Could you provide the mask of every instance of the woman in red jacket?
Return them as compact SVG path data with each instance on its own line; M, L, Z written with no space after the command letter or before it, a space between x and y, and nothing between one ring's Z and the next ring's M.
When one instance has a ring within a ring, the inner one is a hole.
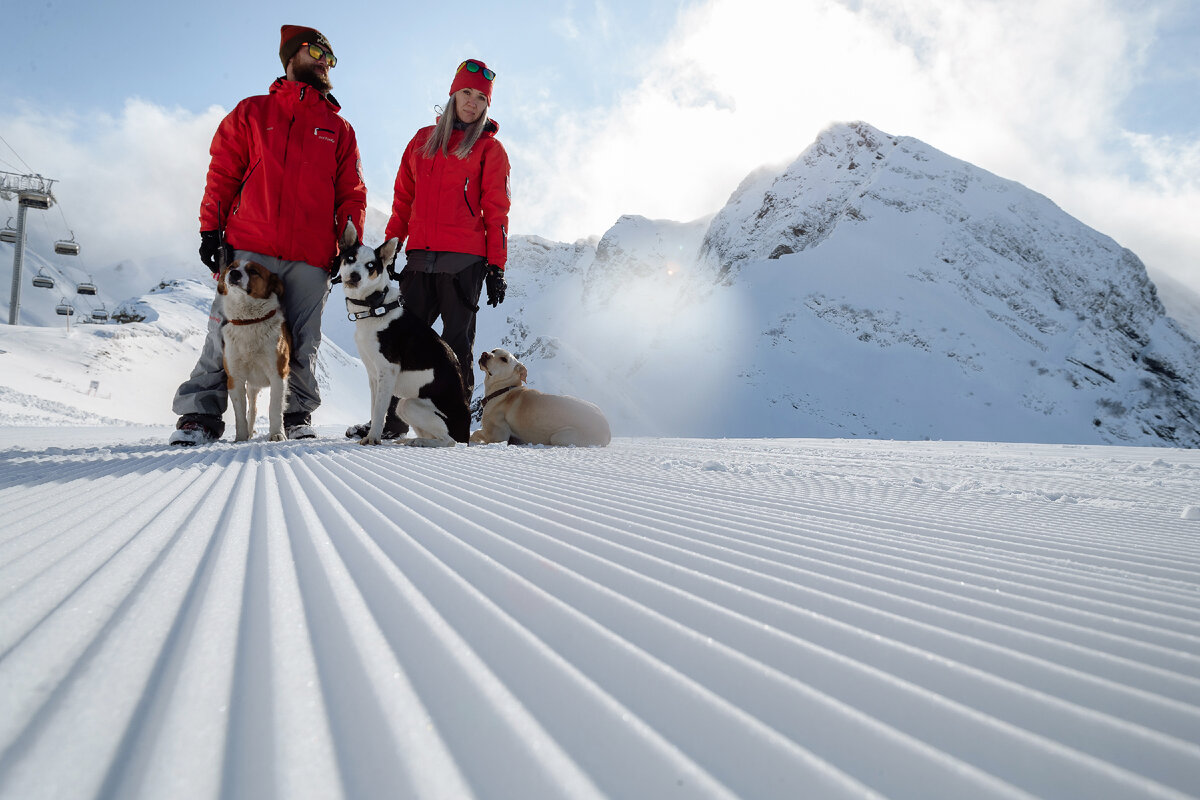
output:
M384 238L397 237L405 246L407 258L399 279L405 309L432 324L441 316L443 337L458 358L468 403L474 391L473 348L479 299L485 282L489 306L502 303L506 290L507 231L510 202L508 156L496 136L498 124L488 116L495 73L481 61L472 58L459 65L450 89L450 100L435 125L420 129L406 147L395 183L393 207ZM408 430L395 414L394 400L385 423L385 438L394 438ZM360 437L359 425L349 428L347 436Z

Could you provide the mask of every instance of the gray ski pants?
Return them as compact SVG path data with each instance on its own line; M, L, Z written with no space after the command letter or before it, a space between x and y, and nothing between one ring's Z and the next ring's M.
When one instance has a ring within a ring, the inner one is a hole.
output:
M253 260L280 276L284 285L284 311L292 337L289 385L285 416L307 418L320 404L320 394L315 372L316 355L321 339L321 316L330 291L329 272L301 261L287 261L246 251L235 251L235 257ZM223 343L221 329L226 320L220 294L216 294L209 317L208 332L199 359L187 380L179 386L173 402L173 411L180 415L223 416L227 406L227 384L222 359Z

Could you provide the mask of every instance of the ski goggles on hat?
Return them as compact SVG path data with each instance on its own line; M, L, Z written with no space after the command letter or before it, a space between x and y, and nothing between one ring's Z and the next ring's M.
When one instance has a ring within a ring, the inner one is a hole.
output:
M496 73L492 70L483 66L474 60L466 60L460 64L456 72L462 71L464 68L471 73L482 73L483 77L489 82L494 80Z
M307 47L309 56L315 60L319 60L324 57L329 68L335 68L338 59L330 52L326 50L319 45L306 42L301 44L301 47Z

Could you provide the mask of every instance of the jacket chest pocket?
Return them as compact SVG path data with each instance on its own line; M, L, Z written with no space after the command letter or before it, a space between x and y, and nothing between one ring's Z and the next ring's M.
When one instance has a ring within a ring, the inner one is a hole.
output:
M320 167L332 167L336 160L338 133L333 129L318 125L307 125L303 150L305 162Z
M456 184L456 189L463 207L468 215L473 218L479 218L483 212L481 208L483 191L482 180L482 171L479 167L478 162L466 164L466 168L458 173Z
M471 187L471 178L467 176L464 180L462 193L464 202L471 217L477 217L476 210L475 210L478 206L478 202L472 203L470 191Z
M333 208L337 170L338 134L334 129L315 123L308 123L303 131L303 165L295 174L294 186L300 193L298 203L309 209L314 219L326 209Z

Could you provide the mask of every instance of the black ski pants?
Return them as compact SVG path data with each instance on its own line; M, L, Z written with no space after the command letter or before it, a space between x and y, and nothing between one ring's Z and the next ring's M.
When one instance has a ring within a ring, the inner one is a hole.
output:
M405 310L432 325L440 317L442 321L441 335L458 358L464 384L466 399L470 404L475 382L475 370L473 351L476 328L476 316L486 272L486 262L482 258L476 263L454 273L429 273L406 269L399 274L399 285Z

